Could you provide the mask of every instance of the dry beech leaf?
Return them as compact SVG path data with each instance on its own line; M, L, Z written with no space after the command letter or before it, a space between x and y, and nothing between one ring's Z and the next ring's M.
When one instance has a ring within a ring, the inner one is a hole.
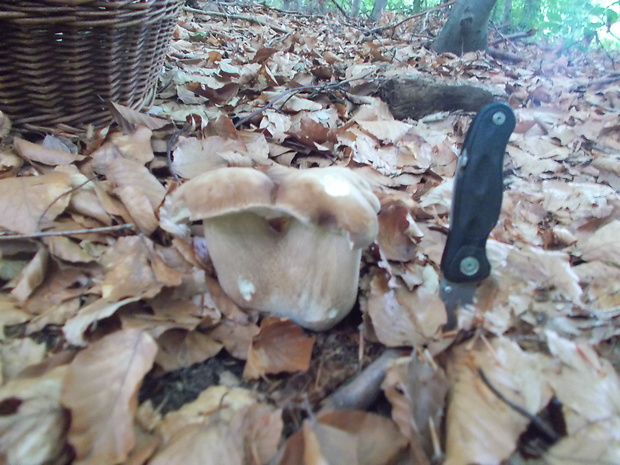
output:
M276 453L281 436L283 426L281 411L262 404L253 403L239 408L222 416L216 408L210 411L206 421L185 424L177 429L170 437L150 464L170 464L174 463L203 465L207 464L222 465L266 465Z
M65 210L70 200L70 195L63 195L71 191L71 180L69 174L58 172L54 172L47 175L0 179L0 227L12 232L20 234L33 234L53 220Z
M71 153L57 149L46 147L42 145L33 143L23 139L16 137L14 141L14 147L16 152L25 159L30 162L36 162L51 166L62 165L68 165L77 161L81 161L85 158L84 156Z
M101 261L106 273L101 285L103 297L109 300L114 300L127 297L140 296L144 298L151 298L158 294L164 286L173 287L180 285L182 281L180 273L166 265L155 249L153 242L144 236L120 237L115 243L107 249Z
M204 425L198 424L188 425L176 433L162 448L148 464L153 465L169 465L173 464L194 465L245 465L243 457L243 447L242 438L237 431L232 430L228 423L220 422L214 424Z
M254 392L240 388L229 388L219 385L210 387L203 391L196 400L183 406L179 410L168 413L157 426L157 432L163 440L162 454L157 457L158 463L211 463L223 464L228 462L210 462L219 458L219 454L229 454L227 446L222 449L215 447L206 450L199 444L189 445L182 436L195 432L206 439L214 435L224 446L233 436L238 451L231 458L238 457L244 465L264 465L276 454L283 427L282 411L265 404L258 403ZM186 444L184 448L179 448L179 443Z
M223 167L228 165L227 161L218 154L225 151L234 150L235 141L225 139L219 136L211 136L200 140L195 138L179 137L179 142L174 152L172 167L173 171L179 176L186 179L190 179L204 172Z
M222 385L209 386L193 401L184 405L178 410L169 412L158 425L157 429L163 440L167 442L181 429L188 425L195 424L205 424L215 421L222 421L229 422L236 411L244 407L257 403L256 393L242 388L229 388Z
M61 389L67 366L60 366L39 377L16 379L0 388L0 403L2 410L0 417L0 460L7 465L45 464L50 463L67 463L67 458L54 462L64 454L66 432L68 425L68 418L60 402Z
M223 345L215 341L209 336L197 331L188 331L181 329L172 329L165 332L159 337L157 341L159 349L156 358L156 362L165 371L170 371L190 366L204 361L215 356L222 349Z
M151 368L157 351L156 343L149 335L137 330L121 330L105 337L79 353L71 363L65 377L61 396L62 402L71 412L71 425L69 430L68 439L76 454L75 465L98 464L117 464L125 460L136 442L133 424L133 419L136 410L138 390L144 376Z
M113 144L125 158L137 161L143 165L153 160L154 156L151 144L152 131L148 128L144 126L139 126L132 134L112 133L109 138L109 143Z
M216 341L222 343L228 353L234 357L241 360L247 360L248 354L253 340L260 330L258 326L252 323L243 324L234 322L229 320L223 320L221 323L208 333L211 338Z
M10 326L23 323L31 319L32 315L24 311L18 306L18 301L9 294L2 293L0 296L0 327Z
M386 259L390 260L406 262L414 259L416 254L416 244L413 238L421 238L423 234L416 224L412 216L411 208L413 207L413 202L409 199L398 198L394 196L393 198L381 198L381 210L378 216L379 224L379 231L377 239L381 250Z
M285 444L283 454L277 465L313 465L336 464L359 465L390 465L407 447L407 441L400 433L396 425L389 419L375 414L351 410L324 413L318 416L314 421L306 420L302 429L290 437Z
M84 336L90 325L98 321L109 317L114 314L117 310L126 305L139 301L142 298L139 296L127 298L119 301L110 301L107 299L100 299L83 307L79 310L78 314L68 320L63 327L63 332L67 341L71 344L78 346L82 346L87 345Z
M51 237L46 242L49 248L49 251L53 256L65 261L73 263L87 263L95 261L95 257L92 256L77 243L66 237L61 236L57 237Z
M451 351L447 371L452 386L447 415L446 465L464 465L472 463L501 463L509 457L516 448L518 438L528 426L529 420L500 400L484 383L479 374L479 369L483 371L489 382L507 398L514 403L533 413L540 411L550 400L553 392L546 387L542 371L548 362L547 356L536 354L528 354L522 351L517 344L504 338L497 338L492 341L492 346L488 346L477 340L474 348L468 348L469 344L464 344Z
M550 372L547 376L548 381L558 398L562 403L569 436L592 423L614 419L620 421L620 377L610 362L598 355L594 348L586 344L572 341L562 338L555 333L548 331L546 335L551 354L561 361L562 369ZM619 435L614 435L616 444L620 446L620 439Z
M9 339L5 341L0 341L0 361L1 373L0 382L4 383L6 381L14 378L22 372L27 367L39 363L45 358L46 352L46 347L44 343L38 343L29 338L22 338L20 339Z
M423 286L418 286L412 292L400 284L390 285L385 272L376 274L371 281L367 305L367 312L371 319L374 331L380 342L390 347L405 346L415 346L429 343L437 334L439 329L446 321L446 314L445 307L437 292L432 292Z
M121 200L127 209L133 223L142 234L149 236L156 230L159 224L153 208L148 199L142 193L140 189L132 186L117 187L114 192Z
M248 352L248 356L243 375L248 379L253 379L268 374L287 372L306 371L309 366L315 337L307 337L300 326L289 320L268 317L262 321L259 333L254 337Z
M358 121L359 126L381 141L386 142L395 143L403 137L412 127L411 125L403 122L394 120L390 121Z
M11 177L15 176L24 163L23 159L12 153L3 151L0 148L0 179ZM0 127L1 125L1 114L0 116Z
M436 430L440 427L445 406L447 393L450 387L445 373L442 368L414 355L407 357L402 357L393 362L387 371L382 387L392 406L392 418L401 432L412 444L412 452L419 458L418 463L430 463L430 459L434 454L432 443L431 420Z
M616 266L620 266L620 245L618 239L620 236L620 220L614 220L596 231L584 241L578 242L578 249L581 253L584 260L589 261L599 260Z
M21 272L19 276L9 284L14 287L10 294L22 305L32 294L39 285L43 282L49 259L49 252L47 247L42 246L33 258Z
M152 116L149 115L114 102L110 102L111 112L119 124L128 124L132 126L142 126L152 130L160 129L169 123L164 119ZM117 120L123 121L121 123Z
M136 444L126 460L121 465L144 465L154 454L160 444L161 440L155 435L150 433L141 426L138 422L135 427L136 439Z

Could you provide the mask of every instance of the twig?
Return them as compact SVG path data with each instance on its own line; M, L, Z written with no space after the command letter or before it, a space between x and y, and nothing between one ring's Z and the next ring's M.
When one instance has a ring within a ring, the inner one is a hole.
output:
M423 12L415 14L404 19L394 24L375 28L368 31L368 35L377 33L382 32L386 30L395 28L406 22L428 14L429 12L442 9L455 4L457 0L455 0L439 5L438 5Z
M122 224L120 225L88 229L77 230L61 231L40 232L29 234L0 235L0 241L5 240L26 239L46 237L63 236L78 235L96 233L116 231L130 228L134 226L133 224Z
M553 443L558 441L560 438L558 434L545 422L541 418L534 414L532 414L524 408L508 399L494 386L491 383L482 369L478 369L478 374L483 382L492 393L500 400L515 411L526 418L544 435L546 440Z
M511 41L527 37L531 37L537 33L537 29L529 29L531 30L518 32L513 34L505 35L501 34L498 30L497 33L500 37L490 42L490 46L496 45L504 41Z
M274 25L255 17L243 15L235 15L229 14L213 11L207 11L189 7L185 6L184 10L195 14L209 16L214 16L227 18L241 20L249 21L257 24L269 27L275 31L280 33L289 34L293 32L286 28L280 26Z
M37 221L37 225L36 230L40 230L41 225L41 221L42 221L45 215L56 202L57 202L63 197L79 189L89 182L96 178L96 174L79 185L61 194L54 199L46 208L39 217Z
M331 0L331 1L341 13L346 19L349 19L349 17L346 11L338 4L336 0Z
M364 75L364 76L346 80L335 83L330 83L321 85L305 86L297 87L288 89L277 95L263 106L255 110L247 116L237 121L234 126L237 129L249 121L256 116L271 108L284 97L292 98L296 94L302 92L311 90L318 91L326 91L339 88L348 83L366 78L368 74Z

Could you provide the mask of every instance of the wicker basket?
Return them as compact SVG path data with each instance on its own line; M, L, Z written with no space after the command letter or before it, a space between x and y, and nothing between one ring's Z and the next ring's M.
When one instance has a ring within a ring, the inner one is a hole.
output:
M112 120L105 104L110 100L136 109L148 106L152 101L159 76L182 0L0 0L0 109L12 119L15 127L28 129L81 128L88 124L103 125Z

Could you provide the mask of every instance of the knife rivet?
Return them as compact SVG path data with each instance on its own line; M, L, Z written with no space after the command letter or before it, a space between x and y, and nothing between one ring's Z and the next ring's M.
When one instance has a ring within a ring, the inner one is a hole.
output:
M461 273L467 276L471 276L475 275L478 271L480 265L478 260L474 257L466 257L461 260L460 265L460 269Z
M492 120L495 125L500 126L504 124L506 120L506 116L504 112L499 111L492 115Z

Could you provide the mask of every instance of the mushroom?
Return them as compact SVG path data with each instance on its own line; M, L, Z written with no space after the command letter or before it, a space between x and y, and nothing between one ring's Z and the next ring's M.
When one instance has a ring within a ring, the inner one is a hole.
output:
M331 328L345 317L353 307L357 297L360 263L362 250L373 242L378 232L377 216L380 206L368 183L349 169L341 167L314 168L301 170L275 165L263 171L250 168L222 168L204 173L185 183L168 196L160 213L162 227L171 232L179 232L179 224L202 219L207 247L220 284L228 296L242 308L249 308L290 319L308 329L323 330Z

